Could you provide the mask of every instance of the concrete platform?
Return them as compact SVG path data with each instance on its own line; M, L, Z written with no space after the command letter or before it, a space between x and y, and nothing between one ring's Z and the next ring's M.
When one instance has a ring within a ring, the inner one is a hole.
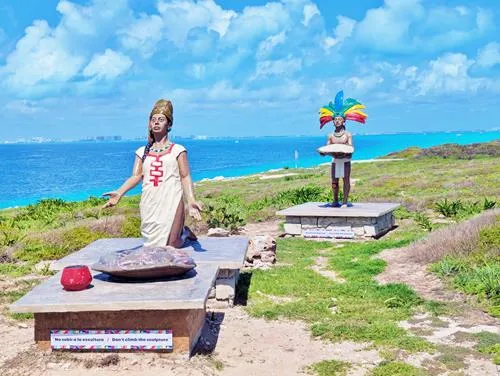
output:
M353 207L347 208L348 207L334 208L327 203L321 202L309 202L303 204L294 206L277 212L277 215L289 216L332 217L379 217L395 210L401 205L397 203L353 203Z
M285 233L292 235L300 235L306 237L352 239L357 238L380 237L391 229L395 223L393 212L401 205L397 203L353 203L353 207L333 208L330 204L321 202L310 202L289 208L277 212L277 215L287 216L284 227Z
M239 269L243 266L246 252L248 247L248 238L239 236L225 238L215 237L201 237L195 242L190 242L187 247L181 249L185 251L194 259L197 264L212 264L217 266L221 269ZM99 257L116 251L143 246L143 238L109 238L107 239L100 239L90 244L82 249L67 256L51 263L51 270L56 271L62 270L64 267L77 264L90 266L98 261Z
M188 356L196 344L204 324L208 294L215 281L218 271L217 265L202 264L181 277L150 281L122 281L113 279L106 274L94 271L91 288L81 291L65 291L60 284L60 272L47 280L10 306L11 311L20 313L31 312L35 313L35 340L41 348L50 349L50 330L83 330L98 329L135 330L144 329L173 330L173 351Z
M35 288L9 307L14 312L22 313L29 312L60 312L146 310L204 309L209 291L215 280L218 270L216 265L201 264L181 277L147 282L141 281L123 281L112 279L108 274L92 271L93 279L91 288L81 291L71 292L63 290L60 281L60 272Z

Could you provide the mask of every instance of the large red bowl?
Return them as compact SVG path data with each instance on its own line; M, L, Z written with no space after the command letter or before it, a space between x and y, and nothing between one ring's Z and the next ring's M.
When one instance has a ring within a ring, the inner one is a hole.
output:
M92 280L92 276L88 267L84 265L72 265L64 268L61 275L61 283L64 289L68 291L79 291L88 288Z

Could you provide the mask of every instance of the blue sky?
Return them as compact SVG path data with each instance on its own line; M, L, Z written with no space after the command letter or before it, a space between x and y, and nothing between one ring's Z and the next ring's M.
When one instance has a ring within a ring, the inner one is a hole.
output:
M332 99L339 89L364 103L369 117L366 126L351 122L347 127L357 133L499 129L500 123L496 111L500 98L500 35L497 27L500 5L497 0L459 1L397 0L329 1L297 0L268 1L192 0L74 0L2 0L0 11L0 140L12 140L23 137L77 138L95 135L119 135L133 137L145 135L148 114L156 98L170 98L174 104L174 135L239 136L321 134L329 130L319 131L318 109Z

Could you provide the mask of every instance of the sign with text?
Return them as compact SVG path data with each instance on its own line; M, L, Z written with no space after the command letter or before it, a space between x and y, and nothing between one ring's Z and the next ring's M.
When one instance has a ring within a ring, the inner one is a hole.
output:
M82 350L164 350L173 350L173 335L171 330L51 330L51 349Z
M306 238L333 238L348 239L352 239L356 236L349 225L344 227L324 228L318 228L304 229L301 234Z

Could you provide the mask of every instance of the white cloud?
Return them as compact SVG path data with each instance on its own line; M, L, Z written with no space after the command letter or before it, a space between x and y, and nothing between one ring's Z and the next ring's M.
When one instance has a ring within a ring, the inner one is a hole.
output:
M311 3L304 5L303 12L303 20L300 22L306 27L308 27L311 20L314 16L319 15L320 15L320 12L316 5L317 4Z
M476 16L476 22L478 29L482 32L490 29L494 27L494 22L493 13L490 11L480 8L477 13Z
M384 6L377 8L368 10L364 19L357 24L356 31L357 40L367 46L371 46L382 50L401 49L405 49L405 44L409 31L412 22L421 20L425 12L419 0L405 0L401 1L391 0L385 0Z
M127 56L107 48L103 54L96 54L82 72L85 77L94 77L98 79L113 79L126 72L133 64L132 60Z
M85 62L84 57L71 51L70 47L64 45L56 38L55 34L46 21L35 21L32 25L26 28L25 36L19 40L14 51L6 58L6 65L0 68L0 72L6 75L6 82L9 87L22 90L26 89L39 83L52 81L57 82L66 82L76 75Z
M354 27L356 26L356 21L347 17L341 16L337 16L338 23L334 31L334 37L327 37L324 42L324 48L328 50L332 47L341 43L352 35Z
M285 3L270 2L262 6L245 7L242 13L237 14L232 20L227 31L223 37L223 43L226 45L234 45L239 46L263 39L276 34L291 27L294 24Z
M60 21L53 29L45 20L37 20L25 29L25 35L17 42L15 50L7 56L5 65L0 68L0 73L6 86L18 94L33 95L41 95L47 92L60 90L69 81L76 77L92 55L93 50L108 42L107 38L115 33L117 22L127 22L128 11L127 0L116 0L112 4L105 0L92 0L89 6L81 6L65 0L61 0L56 7L61 16Z
M257 50L256 56L261 59L266 57L271 54L276 46L280 45L285 44L286 34L283 30L279 33L268 37L259 44Z
M128 49L134 49L139 50L143 57L148 58L155 53L157 44L161 41L162 37L163 21L159 15L153 15L149 16L142 13L139 18L125 28L121 29L118 33L121 37L121 42L124 47Z
M158 3L158 10L164 22L164 36L178 46L182 46L186 40L189 31L198 27L205 28L215 31L222 37L225 35L232 19L236 16L236 12L231 10L227 11L223 9L212 0L202 0L198 1L184 0L175 0L171 2L166 2L162 0Z
M496 42L493 42L488 44L479 50L476 62L478 66L482 67L486 67L488 68L500 63L500 43Z
M365 93L375 88L384 82L384 78L379 74L373 73L375 74L366 75L361 77L353 76L347 79L345 83L347 91L354 93L352 95Z
M32 101L26 100L15 100L9 102L5 105L4 110L11 111L16 113L27 114L34 114L42 112L47 112L46 108L41 107Z
M197 79L202 79L205 77L206 71L206 66L203 64L192 64L187 67L186 73L191 76Z
M405 76L407 81L404 87L413 88L416 95L456 93L476 92L481 88L486 88L489 84L488 79L481 77L478 78L469 76L469 68L474 64L474 60L468 58L465 54L457 53L448 53L434 60L429 62L427 69L420 71L412 67L405 71Z
M221 104L242 107L247 107L253 104L265 105L269 105L286 101L303 100L305 88L298 82L290 80L278 85L266 85L265 87L256 89L250 89L244 86L236 87L229 81L224 80L217 82L210 86L196 89L176 89L169 93L175 102L190 103L196 102L198 107L210 107Z
M364 18L355 26L353 36L356 42L366 48L384 52L411 53L417 51L437 51L459 46L464 43L480 37L494 26L493 15L486 10L480 8L472 9L464 6L450 7L438 6L424 8L422 0L385 0L381 7L368 10ZM329 40L330 45L334 42Z
M460 15L464 16L468 14L469 12L468 8L467 8L464 6L456 6L455 9Z
M276 76L289 75L301 70L302 66L302 62L301 59L288 57L287 59L259 61L257 64L255 73L250 77L250 80L262 79L271 76Z

